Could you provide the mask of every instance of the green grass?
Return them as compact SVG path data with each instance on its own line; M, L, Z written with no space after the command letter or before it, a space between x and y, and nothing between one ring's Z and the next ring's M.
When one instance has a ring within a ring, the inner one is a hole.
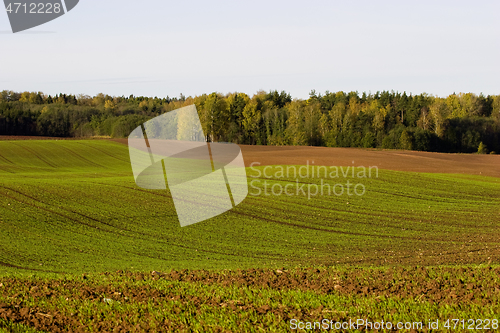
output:
M168 191L144 190L135 185L128 158L128 148L116 142L90 141L0 141L0 273L18 274L36 272L75 273L118 270L225 269L256 267L307 266L347 264L365 265L478 263L499 262L500 230L500 179L465 175L427 174L379 170L379 177L323 179L330 184L351 182L364 184L367 193L363 196L333 195L314 196L308 199L307 195L254 196L257 191L253 186L247 199L233 210L211 219L185 228L179 226L172 200ZM264 183L296 186L295 179L278 179L252 178L257 172L248 168L249 181L263 190ZM321 184L321 178L312 177L298 181L311 184ZM276 176L277 166L266 174Z
M311 176L301 179L281 177L282 166L247 168L251 194L236 208L217 217L185 228L180 227L169 191L145 190L135 186L126 146L107 141L0 141L0 332L40 332L33 327L45 327L48 331L74 329L89 331L148 331L289 331L291 318L312 322L324 319L340 321L359 318L397 322L480 318L499 319L500 207L500 179L472 175L428 174L379 170L378 177L360 178L340 174L338 178ZM330 194L307 196L307 186L321 185L322 181L331 185L351 183L364 185L367 191L363 196ZM264 181L269 189L288 186L292 195L265 195ZM297 184L305 190L304 194L295 192ZM24 319L12 319L24 310ZM148 272L168 272L159 277ZM253 267L265 269L252 274ZM6 310L13 311L5 320ZM428 272L417 267L428 266Z
M26 325L18 323L12 323L12 322L1 319L0 320L0 333L42 333L46 332L44 331L37 330Z

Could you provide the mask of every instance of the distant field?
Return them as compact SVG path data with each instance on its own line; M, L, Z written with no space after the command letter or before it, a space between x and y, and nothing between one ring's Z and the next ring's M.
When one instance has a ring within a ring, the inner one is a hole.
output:
M388 150L353 148L338 148L303 146L274 146L240 145L245 158L246 167L256 162L262 165L305 165L306 163L318 165L329 165L350 166L354 160L356 166L377 166L381 169L387 170L431 173L464 174L490 176L500 178L500 155L468 154L455 154L415 151ZM112 141L127 145L127 139L111 139Z
M364 196L328 195L307 197L301 194L289 196L249 195L241 205L220 216L192 226L180 228L169 191L143 190L135 185L128 158L128 148L124 145L106 140L29 141L0 141L0 276L0 318L7 313L34 327L34 318L48 318L30 311L65 317L66 306L46 294L70 300L69 309L79 309L79 316L85 317L88 296L72 300L72 287L66 290L61 279L79 280L84 272L91 277L89 292L93 301L102 303L104 298L113 298L119 287L107 288L107 279L97 273L126 271L123 284L141 285L140 272L167 272L185 269L194 270L184 274L215 274L217 280L240 269L273 270L307 272L308 266L328 271L324 278L338 274L349 280L342 272L355 267L362 267L360 274L369 280L371 266L386 272L390 267L403 267L411 276L414 266L441 266L429 269L430 275L437 274L445 280L428 295L433 295L441 288L448 290L438 299L417 297L418 291L392 294L390 287L400 280L383 274L374 280L383 284L375 290L387 290L379 309L372 313L375 318L385 318L382 314L393 306L396 318L408 308L416 310L408 318L416 318L420 315L443 318L451 314L498 315L498 291L494 288L500 260L500 178L468 173L421 173L380 169L377 177L359 179L349 174L333 180L318 176L299 179L300 184L343 183L362 183L367 190ZM263 327L285 328L278 323L304 307L303 318L319 318L310 311L322 311L338 320L358 315L370 315L363 308L356 310L352 302L377 303L382 296L369 287L356 296L340 282L330 283L329 287L300 291L301 286L310 284L304 275L288 293L276 291L271 283L267 286L249 284L249 296L235 295L242 290L223 288L214 302L225 309L255 304L234 314L223 312L220 318L227 322L220 327L230 331L234 322L253 318ZM211 292L212 288L173 278L169 274L168 284L175 284L179 290L167 294L192 313L199 311L206 314L205 329L217 321L216 311L196 304L209 302L213 296L200 296L200 300L175 300L176 296L186 293ZM266 162L254 152L253 159L264 161L260 167L248 170L251 194L264 189L264 181L277 188L297 184L296 179L275 177L282 167L276 165L266 170L271 179L262 174ZM274 299L276 309L282 304L288 315L279 317L274 307L262 309L258 300L261 293ZM141 299L130 305L130 312L144 311L162 317L152 309L156 303ZM470 303L464 308L460 306L470 294L488 305L482 308ZM479 277L473 274L478 268L482 273L488 285L479 285ZM27 289L29 283L49 288L39 292ZM463 272L474 285L455 281ZM488 165L493 164L498 156L486 156ZM425 158L411 157L417 163L425 164ZM98 331L99 319L94 319L92 327ZM370 157L378 153L387 158L384 152L370 151ZM116 311L127 312L129 308L124 305ZM453 308L444 307L449 297ZM156 285L153 289L165 289L166 285ZM187 318L180 327L189 327ZM448 273L443 265L453 266ZM428 284L434 279L422 277ZM120 282L120 272L113 275ZM10 285L20 290L5 289ZM188 292L182 288L195 288ZM49 279L42 283L38 278Z

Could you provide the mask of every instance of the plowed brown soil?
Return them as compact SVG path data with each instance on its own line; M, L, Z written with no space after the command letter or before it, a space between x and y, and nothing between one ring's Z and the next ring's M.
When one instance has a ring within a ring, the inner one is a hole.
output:
M337 271L330 269L256 269L218 272L181 270L164 273L154 271L150 274L125 272L105 273L101 275L105 281L121 281L117 284L87 280L86 276L73 280L30 281L13 278L1 278L0 297L9 301L0 304L0 318L51 332L85 332L89 329L80 322L77 309L57 308L62 306L56 299L63 299L80 302L116 302L120 304L150 304L155 308L167 301L175 305L174 310L193 305L197 314L207 308L227 308L240 312L249 312L261 315L271 313L284 322L294 318L306 321L320 320L330 310L320 307L297 306L281 302L278 306L257 306L246 300L232 300L219 295L205 295L195 296L180 293L173 289L156 289L157 280L179 281L206 285L233 286L246 286L256 288L256 293L263 289L310 291L319 294L331 294L366 297L386 297L396 299L415 299L432 304L446 305L475 304L482 307L497 304L500 298L500 289L497 278L500 273L500 268L485 267L465 268L459 267L449 268L400 267L382 270L374 269L354 269L347 271ZM93 328L102 331L138 331L142 332L163 331L190 331L188 326L170 322L164 318L150 316L146 313L141 314L141 320L134 321L128 320L126 312L113 317L114 322L106 321L105 314L98 311ZM33 306L29 299L33 299L35 304L58 303L55 310L42 306ZM346 320L339 312L336 320ZM156 329L152 330L148 328L153 322ZM16 290L18 294L12 295L12 290Z
M458 154L411 151L367 149L357 148L340 148L297 146L262 146L240 145L247 168L253 163L260 163L260 165L307 165L324 165L349 166L353 165L358 166L376 166L380 169L399 171L480 175L495 177L500 177L500 155ZM76 138L63 138L28 136L0 136L0 140L64 140ZM127 145L128 139L103 139L123 144ZM91 138L95 140L104 138Z
M305 165L308 161L310 166L314 160L314 165L326 165L349 166L354 162L354 166L376 166L380 169L417 172L467 174L500 177L500 156L496 155L462 154L451 154L427 152L349 148L305 147L296 147L248 146L242 145L241 147L245 161L248 166L253 162L259 162L263 165Z
M380 169L399 171L434 173L467 174L500 177L500 155L456 154L412 151L367 149L357 148L340 148L297 146L270 146L240 145L247 168L253 163L261 163L256 165L305 165L366 166L376 166ZM115 142L127 144L127 139L111 139Z

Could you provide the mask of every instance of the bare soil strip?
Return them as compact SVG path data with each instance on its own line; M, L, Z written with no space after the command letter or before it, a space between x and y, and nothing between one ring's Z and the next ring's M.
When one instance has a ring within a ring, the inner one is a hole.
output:
M434 173L464 174L500 177L500 155L460 154L453 154L415 151L385 150L354 148L340 148L297 146L264 146L240 145L246 166L257 165L299 165L350 166L376 166L380 169L415 172ZM111 139L115 142L127 144L127 139Z
M500 155L457 154L411 151L366 149L358 148L340 148L297 146L260 146L240 145L247 168L253 163L260 163L260 165L306 165L345 166L376 166L380 169L399 171L480 175L500 178ZM65 138L22 136L0 136L0 140L74 140L79 138ZM93 138L89 140L107 140L127 145L128 139L113 139Z
M261 315L271 313L282 321L287 321L292 318L303 320L318 320L333 310L322 307L304 307L298 310L293 306L280 303L276 306L257 306L248 300L232 300L220 295L203 295L195 296L172 290L156 289L157 280L161 280L227 287L235 286L257 288L251 293L259 293L260 289L289 290L298 290L320 294L333 294L351 296L416 300L444 306L449 305L475 304L479 306L491 306L499 302L500 294L497 279L500 268L484 267L438 267L432 268L419 267L338 271L330 269L255 269L219 272L182 270L163 273L154 271L149 274L125 272L102 273L103 279L120 280L120 284L105 282L99 285L99 280L89 279L84 275L76 280L27 281L14 278L4 278L0 280L5 287L0 289L0 297L8 301L0 302L0 318L13 322L19 322L35 328L55 332L83 332L89 329L79 321L78 309L50 308L28 305L30 297L39 304L54 303L58 299L64 298L78 304L88 302L117 302L121 304L152 304L157 307L167 303L174 304L174 310L194 306L196 312L206 311L207 307L213 309L228 308L240 313L249 312ZM141 326L142 322L130 322L124 312L122 317L114 312L114 322L107 321L103 312L93 323L100 331L111 331L121 325L120 331L151 331ZM160 331L170 331L174 328L189 329L185 326L166 321L162 318L149 316L146 312L143 317L155 322ZM337 313L332 317L336 320L345 320L345 314ZM12 295L12 290L25 291L20 294Z
M256 162L262 165L308 165L363 166L376 166L380 169L415 172L434 173L445 173L479 175L495 177L500 177L500 155L452 154L427 152L349 148L308 147L286 146L279 147L265 146L256 146L240 145L247 167Z

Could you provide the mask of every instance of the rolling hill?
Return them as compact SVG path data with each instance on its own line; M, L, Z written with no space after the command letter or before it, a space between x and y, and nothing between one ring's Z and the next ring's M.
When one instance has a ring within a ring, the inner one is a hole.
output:
M366 192L363 196L316 195L309 198L305 195L265 195L264 188L295 186L299 179L282 177L278 173L279 165L267 170L268 179L263 174L264 165L247 169L251 184L250 195L236 208L222 215L186 228L179 226L172 200L168 191L144 190L135 185L128 158L128 148L124 145L104 140L0 141L0 273L77 273L122 270L217 269L333 265L449 264L456 263L499 263L500 256L500 179L480 175L425 173L379 169L378 177L362 178L341 175L338 179L325 179L324 175L300 179L300 184L345 184L347 180L364 185ZM426 163L424 157L414 163Z

